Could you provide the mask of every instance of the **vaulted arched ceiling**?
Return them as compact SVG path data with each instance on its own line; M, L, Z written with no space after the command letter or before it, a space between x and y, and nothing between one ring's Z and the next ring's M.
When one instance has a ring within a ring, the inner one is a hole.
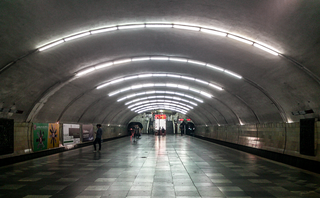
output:
M15 113L10 117L19 122L48 122L97 123L126 124L139 113L159 108L167 108L184 113L197 124L218 125L275 122L290 122L309 117L319 117L320 76L319 61L320 3L315 1L256 1L252 0L206 1L188 1L182 0L160 1L80 1L0 1L1 56L0 63L0 101L2 105L1 117L8 117L8 112L13 105L24 113ZM293 115L292 112L312 109L314 113L306 115ZM132 109L133 104L140 108ZM131 105L125 103L133 101Z

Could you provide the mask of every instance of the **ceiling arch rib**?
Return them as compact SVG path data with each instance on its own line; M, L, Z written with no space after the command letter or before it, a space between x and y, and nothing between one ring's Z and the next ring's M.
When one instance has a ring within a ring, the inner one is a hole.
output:
M149 91L143 92L127 95L126 96L121 98L116 101L118 102L123 101L134 97L137 96L139 96L153 94L171 95L175 95L173 96L174 98L176 94L177 95L181 97L181 96L187 98L187 99L191 99L201 103L203 103L203 100L198 98L191 95L186 94L181 92L175 92L171 91L159 90L155 91L155 90L153 91ZM155 97L153 96L147 96L150 97ZM154 96L157 97L159 96Z
M155 103L165 103L178 104L187 108L190 110L191 109L193 109L193 107L187 104L183 103L179 101L171 100L149 100L145 101L132 104L131 105L126 108L128 108L132 110L133 110L138 106L146 104Z
M163 102L150 102L152 103L143 104L135 106L129 108L130 110L135 112L139 112L140 110L141 109L145 107L152 106L158 106L156 105L163 106L168 106L178 108L181 110L184 110L185 114L184 112L185 115L189 110L194 109L190 106L186 106L188 105L182 104L180 103L179 105L172 102L165 101Z
M216 121L215 125L216 124L219 125L219 123L211 112L206 109L199 106L200 107L196 107L200 110L198 111L194 111L189 114L188 113L188 117L192 119L195 123L199 123L203 124L214 125L214 122L212 121ZM109 122L113 123L113 122L118 120L122 117L125 122L125 123L129 122L132 118L136 116L136 113L128 113L124 112L129 110L125 108L125 109L118 110L117 112L113 114L111 113L107 113L107 114L103 119L102 118L103 122L108 120ZM209 115L211 115L210 119L209 116ZM103 110L106 111L106 109ZM159 110L161 109L156 109ZM214 119L211 118L213 117Z
M166 74L165 73L166 77L170 77L174 78L179 77L179 78L193 81L205 84L207 84L207 82L197 79L185 76L177 75ZM185 59L186 61L186 63L189 63L193 64L202 65L208 68L212 69L212 65L198 61L191 60ZM223 71L227 73L225 74L231 74L231 76L233 76L237 78L242 78L242 77L232 72L226 71L228 70L220 69L220 70L216 68L221 68L219 67L213 66L215 71ZM164 59L169 60L174 58L171 57L160 57L158 56L154 59ZM150 76L150 74L146 74L148 75L142 75L138 78L144 78ZM126 62L130 62L128 58L127 61L113 61L118 63L120 62L122 63ZM127 78L122 80L128 80L132 79L132 76L128 77ZM149 58L144 58L144 60L148 60L146 59L152 60L153 58L151 57L147 57ZM135 60L135 58L131 58L131 62L133 60ZM184 62L180 60L182 59L177 58L179 59L179 62ZM116 82L120 79L118 79L112 82ZM223 88L218 88L218 90L221 90ZM165 74L159 74L159 76L163 75ZM37 112L39 109L39 107L37 107ZM214 86L212 87L216 88L218 87ZM52 95L50 92L48 95ZM268 97L269 95L264 94ZM208 85L212 85L214 84L210 84ZM282 108L278 108L278 110L280 109ZM137 76L133 77L136 78ZM199 91L195 92L198 93L198 92ZM275 104L277 104L276 101ZM138 87L133 87L136 88ZM184 88L186 87L181 87ZM261 90L263 89L258 89ZM202 93L205 94L207 93ZM139 60L141 60L140 58ZM73 79L75 79L74 77ZM65 85L64 83L63 85ZM274 101L273 99L272 101ZM256 84L255 85L256 87Z
M89 71L91 72L97 70L95 69L100 69L114 65L114 63L119 64L126 63L134 61L157 60L162 60L167 59L172 61L183 62L189 63L193 65L201 65L213 70L214 71L219 72L223 72L233 77L241 79L243 77L233 72L211 64L202 62L200 61L193 60L180 58L178 57L169 57L157 56L153 58L152 57L154 56L149 56L142 58L140 57L117 60L111 62L105 63L100 64L96 66L85 70L85 71ZM76 75L80 73L79 71L75 76L68 79L63 82L59 83L58 85L52 86L52 88L41 95L44 95L36 104L32 109L29 114L26 120L27 122L31 122L35 116L36 116L43 106L43 103L49 99L52 95L64 86L83 75L88 74L90 72L86 72L82 73L82 75Z
M83 32L79 33L75 33L66 37L52 41L47 42L47 44L41 45L30 53L22 56L10 62L0 69L0 74L6 69L10 67L16 63L16 62L25 58L37 51L43 51L61 44L68 41L85 37L86 36L118 30L130 29L135 28L167 28L189 30L187 31L194 30L211 34L217 36L222 36L230 38L241 42L246 43L263 50L274 55L278 55L284 58L299 68L307 74L319 84L320 84L320 80L318 76L310 71L303 65L291 57L283 54L274 48L263 43L254 41L239 35L234 34L229 32L223 31L217 28L207 27L203 27L199 25L194 24L180 23L154 23L149 22L149 23L126 24L122 24L105 27L101 27L91 30L87 30ZM94 70L93 68L89 70Z
M98 113L99 115L102 114L108 114L102 119L105 120L109 120L114 118L113 114L117 114L116 118L118 118L122 119L126 116L125 111L121 108L125 107L123 108L127 109L125 105L122 106L124 107L113 109L111 113L110 105L111 106L113 106L113 104L109 104L111 103L107 104L106 103L105 107L100 107L100 113ZM206 116L209 115L214 115L207 109L209 108L201 108L204 110L200 111L194 111L191 113L196 114L194 113L198 114L200 113L203 115L197 117L203 117L201 118L207 117L207 120L204 122L214 124L211 122L215 120L219 125L219 123L215 117L212 120L212 116L211 116L211 120L209 117ZM175 89L177 88L169 87L168 86L167 91L159 91L162 95L164 93L170 94L174 94L177 93L176 90L172 90L171 92L171 89ZM146 91L140 92L138 93L148 93L153 94L157 92L159 92L158 91L152 90L153 91L147 90ZM139 97L141 95L139 94L130 94L126 96L135 96ZM131 92L135 91L136 90L131 90ZM123 98L123 96L120 96L120 98ZM121 115L121 113L124 113L124 115ZM127 115L130 117L131 114ZM190 92L191 91L186 90L186 91ZM201 119L198 120L201 122ZM199 108L199 106L196 107Z
M198 106L198 104L190 101L189 100L181 99L183 98L168 96L160 95L156 96L154 95L152 96L142 98L138 98L134 100L132 100L124 104L125 105L129 105L133 103L133 104L142 103L140 104L145 103L156 100L161 100L159 99L165 100L163 99L168 100L181 101L192 105L194 106Z
M135 99L125 103L124 105L128 105L133 103L136 102L148 100L153 99L165 98L166 99L171 99L179 101L181 100L185 102L189 103L198 107L198 110L203 107L197 105L197 103L192 102L188 100L185 100L179 97L174 96L174 94L177 95L185 97L187 99L193 99L198 102L203 103L203 100L201 100L197 98L195 98L189 95L184 94L179 92L167 91L151 91L151 93L157 93L162 95L153 95L148 97L138 98ZM206 112L206 114L210 114L214 119L219 126L219 122L217 119L212 113L212 112L201 109L202 112ZM119 102L123 100L131 98L136 96L135 94L130 94L132 95L129 95L117 100L117 102ZM218 111L220 115L224 118L226 124L227 122L224 116L217 110L215 111ZM137 96L140 96L142 95L138 93ZM149 93L150 95L150 91L146 93ZM147 92L142 92L145 93Z
M127 77L121 78L114 80L111 81L107 83L102 84L97 87L97 89L100 89L119 82L133 80L133 79L150 78L158 77L165 78L174 78L192 81L192 82L199 83L206 85L207 85L221 91L223 88L219 86L209 82L199 79L188 76L180 75L165 73L148 73L150 74L145 74L135 75Z
M205 33L210 34L214 36L218 36L230 38L241 42L249 44L273 55L280 55L281 53L277 50L272 47L260 42L255 41L236 34L219 30L212 28L202 27L198 25L194 25L181 23L171 23L167 24L159 23L140 23L135 24L131 24L115 25L107 27L103 27L92 30L88 30L78 33L73 34L69 36L61 38L38 47L37 50L41 52L46 50L57 46L69 41L76 39L82 38L87 36L119 30L143 28L168 28L184 30L189 31L196 31Z
M169 110L176 111L183 114L187 114L188 113L187 111L189 110L185 109L181 108L183 107L175 106L174 104L166 103L153 103L149 104L140 106L133 110L131 111L134 111L139 114L148 110L155 109L164 109Z
M212 64L190 59L180 58L181 57L161 56L148 56L144 57L140 57L126 58L123 59L106 62L100 63L94 66L87 66L83 68L86 68L75 73L75 77L80 77L84 76L93 72L97 72L101 69L102 69L113 66L112 67L118 66L125 63L135 62L142 61L169 61L185 63L198 66L202 66L212 70L216 72L218 72L240 79L242 78L242 76L232 71L227 70L223 68ZM109 85L108 82L97 87L98 89L103 87ZM128 80L132 77L127 77L127 79L122 79L124 80ZM131 78L135 78L134 76Z
M171 74L163 74L155 73L151 73L149 74L143 74L132 76L122 78L110 81L110 82L105 83L98 86L97 89L100 89L108 86L109 85L110 85L124 81L142 78L161 77L169 77L174 78L191 80L191 81L200 83L211 86L212 87L218 90L223 90L223 88L202 80L187 76ZM260 121L257 115L254 111L240 96L236 96L229 91L227 92L237 98L249 108L255 117L258 123L260 123ZM241 122L239 118L240 124ZM127 90L127 88L124 89ZM120 102L122 100L121 98Z
M205 102L203 100L197 97L195 97L189 94L181 93L183 92L172 91L166 90L168 91L160 90L155 91L157 90L149 91L151 90L148 91L130 94L117 100L117 102L124 101L127 99L133 98L144 95L155 94L161 94L161 97L164 96L167 98L171 99L177 99L177 97L175 96L183 97L187 99L191 99L197 102L201 103ZM93 106L104 98L109 96L104 96L94 101L84 109L82 113L79 117L77 121L79 123L84 115L87 111L93 108ZM66 110L66 108L60 115L58 120L60 120L62 118L63 114ZM75 98L78 99L85 94L81 93L78 97ZM219 123L215 117L214 119L216 120L217 124L219 124ZM67 107L69 107L73 104L68 104ZM207 113L208 113L212 115L213 114L208 111ZM205 111L207 111L207 109L202 110ZM156 96L157 98L159 97L157 96ZM95 120L95 119L96 118L92 119ZM73 102L75 101L74 99Z
M228 108L226 109L228 109L234 114L237 119L239 124L242 124L242 121L241 121L239 116L227 105L224 103L222 104ZM133 91L136 89L140 88L143 89L147 87L151 87L149 85L147 86L134 86L135 89L129 89L129 90ZM110 93L107 95L112 96L122 93L121 91L115 91ZM193 91L194 93L195 89L185 89L185 91ZM135 94L135 95L139 95L138 96L143 94L147 92L147 91L145 92L140 92L139 94ZM179 86L168 86L171 88L179 88ZM123 88L125 89L119 89L122 90L128 91L128 90L127 88ZM204 96L211 98L211 97L208 96L210 95L204 94ZM196 92L201 94L201 91L197 90ZM221 100L216 100L219 101L221 104ZM166 86L162 84L160 84L163 86ZM217 123L219 124L218 121Z
M143 84L141 85L136 85L129 87L131 88L126 88L118 90L115 91L108 94L109 96L113 96L120 93L125 92L129 90L131 90L148 87L174 87L180 89L182 87L176 84L169 84L169 86L166 84ZM212 98L213 96L209 93L192 88L188 88L188 89L185 87L182 89L187 90L191 90L189 91L195 92L199 94L201 94L207 97ZM237 118L237 119L241 125L243 124L239 116L225 103L220 100L216 99L221 103L225 105L224 106L228 107Z
M210 98L214 97L209 93L204 91L199 91L198 89L187 86L181 84L169 83L148 83L144 84L138 84L127 87L108 93L109 96L111 97L120 93L126 92L130 90L136 90L145 88L156 87L167 87L176 88L180 90L186 90L202 95L208 97L206 98Z

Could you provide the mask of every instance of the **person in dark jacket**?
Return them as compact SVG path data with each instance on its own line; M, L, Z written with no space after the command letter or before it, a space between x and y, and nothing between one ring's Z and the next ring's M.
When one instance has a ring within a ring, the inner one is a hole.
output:
M102 133L101 124L98 124L96 125L98 129L96 133L95 131L96 135L96 138L93 143L94 147L94 152L96 152L96 143L100 144L99 145L99 150L98 150L100 153L101 149L101 143Z

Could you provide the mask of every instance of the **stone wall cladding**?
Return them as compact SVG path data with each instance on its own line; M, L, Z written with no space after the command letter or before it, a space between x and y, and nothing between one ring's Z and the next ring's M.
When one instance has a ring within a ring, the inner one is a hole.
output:
M249 147L293 156L316 161L320 161L320 121L317 121L315 127L315 144L316 156L308 156L300 154L300 123L275 123L243 125L225 126L199 126L196 128L195 135L222 141L241 145Z

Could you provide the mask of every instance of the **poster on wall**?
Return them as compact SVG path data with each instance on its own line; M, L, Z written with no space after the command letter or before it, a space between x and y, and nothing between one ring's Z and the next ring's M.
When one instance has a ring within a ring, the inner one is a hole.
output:
M14 120L12 119L0 119L0 155L2 155L9 154L14 152Z
M59 124L57 123L49 123L48 140L48 148L60 147L59 146Z
M83 142L93 141L94 137L93 136L94 132L93 134L93 125L89 124L91 125L82 125L82 132Z
M76 124L63 124L63 144L66 145L75 144L80 143L80 125Z
M33 126L33 145L34 151L38 151L47 149L48 131L48 124L46 123L34 123Z
M154 121L155 127L154 126L155 130L158 130L162 128L162 126L165 130L166 128L166 114L155 114L155 123Z

